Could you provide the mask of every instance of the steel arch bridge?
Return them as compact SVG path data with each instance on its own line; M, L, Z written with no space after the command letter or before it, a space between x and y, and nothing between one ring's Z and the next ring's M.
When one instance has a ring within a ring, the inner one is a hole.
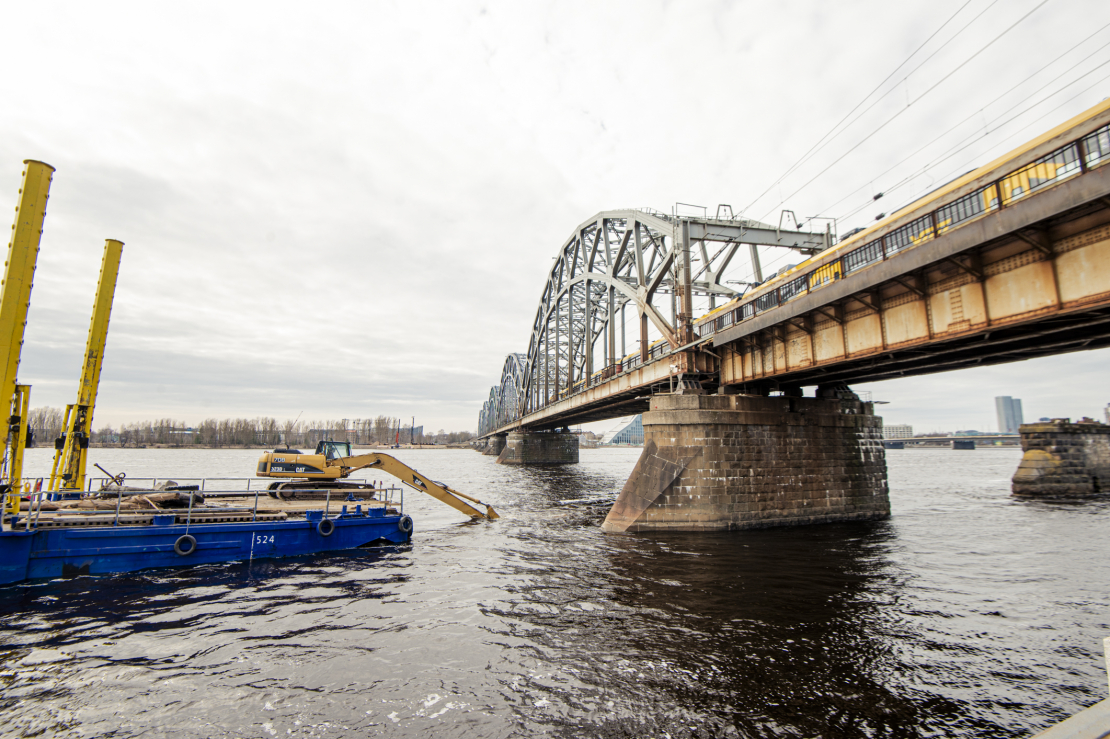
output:
M741 293L721 280L743 243L749 245L752 272L757 283L762 280L757 244L783 246L814 254L829 245L827 235L784 230L751 220L733 217L729 206L720 206L716 218L694 218L633 209L600 212L578 226L561 245L540 296L526 354L510 354L505 361L500 384L494 387L480 413L479 437L522 422L527 416L622 372L641 366L679 349L690 342L693 296L707 296L711 310L720 298L727 302ZM626 354L630 332L638 351Z

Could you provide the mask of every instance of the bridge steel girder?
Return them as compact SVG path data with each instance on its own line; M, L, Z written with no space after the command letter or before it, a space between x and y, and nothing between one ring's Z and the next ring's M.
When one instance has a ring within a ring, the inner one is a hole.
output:
M754 222L668 216L638 211L610 211L583 223L566 244L544 290L522 376L517 406L520 417L498 430L596 420L631 410L675 371L712 372L706 379L737 392L758 394L816 384L876 381L1110 346L1110 101L1105 101L989 164L959 178L826 252L823 235L787 232ZM736 295L721 285L721 275L742 244L782 246L817 255L697 322L697 339L691 335L691 295ZM666 353L653 352L640 367L622 365L594 380L591 348L620 308L634 305L644 326L650 319L667 341ZM565 345L551 345L551 318L566 321ZM670 323L652 298L667 291L673 297ZM552 356L566 356L565 374L551 377ZM537 395L541 368L550 394ZM693 261L703 262L695 275L690 268ZM614 309L601 303L613 296ZM501 402L496 388L490 403ZM512 415L490 413L489 420Z
M720 281L742 244L781 246L808 253L828 247L826 235L778 229L755 221L680 217L633 209L601 212L580 224L564 242L552 266L539 301L526 354L508 355L500 384L494 387L480 414L479 436L511 426L531 427L533 419L545 425L552 414L540 412L564 398L591 388L600 372L606 377L627 372L640 365L648 347L648 322L666 343L665 355L691 342L692 330L690 303L695 294L730 300L740 294ZM635 334L639 328L640 360L622 356L627 349L623 340L617 351L617 320L631 308ZM681 302L668 319L661 295L674 295ZM696 246L700 251L700 271L692 274L690 250ZM705 245L715 241L722 245L711 256ZM603 361L595 361L594 348L598 347ZM752 271L760 272L757 256Z
M1110 159L1104 156L1095 166L1087 163L1052 182L949 230L936 233L918 243L708 336L722 359L720 381L743 392L838 382L869 382L989 365L1082 350L1110 347ZM1005 164L1005 170L987 173L964 188L972 193L1006 179L1059 150L1062 141L1053 138L1043 146ZM1110 143L1109 109L1088 125ZM805 265L815 273L843 256L832 252ZM924 217L920 208L894 223L884 233ZM797 321L808 321L816 328L807 334L798 329ZM957 189L948 199L956 202L968 194ZM1082 130L1070 136L1095 135Z

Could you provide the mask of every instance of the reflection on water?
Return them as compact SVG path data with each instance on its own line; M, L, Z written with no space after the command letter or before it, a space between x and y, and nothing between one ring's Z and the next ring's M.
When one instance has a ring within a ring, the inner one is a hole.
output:
M894 517L884 522L717 534L611 535L598 531L605 511L561 506L559 501L614 493L632 468L637 450L582 450L582 465L552 469L503 467L471 451L402 451L399 455L423 472L491 502L505 516L497 522L461 522L455 512L428 498L405 497L418 529L409 547L34 583L0 590L0 701L6 734L18 736L426 736L801 736L812 737L1023 736L1101 698L1100 644L1108 629L1106 503L1060 506L1011 501L1007 484L1020 455L1012 450L910 450L889 452ZM94 450L94 460L132 475L238 475L252 468L257 451ZM32 465L50 464L47 450L34 450Z

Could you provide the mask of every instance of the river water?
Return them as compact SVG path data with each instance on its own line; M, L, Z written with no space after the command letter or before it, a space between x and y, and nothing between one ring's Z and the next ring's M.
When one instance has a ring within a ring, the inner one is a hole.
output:
M469 450L402 450L396 455L423 472L494 504L503 519L470 523L432 498L405 495L406 510L417 520L412 545L328 555L39 582L0 589L0 735L78 737L717 737L1023 737L1107 696L1100 641L1110 633L1110 503L1046 504L1011 500L1008 483L1021 455L1014 449L888 451L893 517L882 522L712 534L610 535L598 530L605 511L569 508L558 501L612 494L624 484L639 449L583 450L581 465L546 469L501 466ZM252 471L258 452L241 450L93 450L90 460L132 476L242 476ZM51 449L28 450L28 474L48 473Z

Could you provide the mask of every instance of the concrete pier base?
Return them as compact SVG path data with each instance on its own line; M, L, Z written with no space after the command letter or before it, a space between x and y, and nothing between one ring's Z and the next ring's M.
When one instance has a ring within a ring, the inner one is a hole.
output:
M504 447L496 461L500 464L539 465L551 465L574 464L579 463L579 439L574 433L547 431L545 432L512 432L507 435Z
M1051 422L1021 425L1019 429L1024 456L1012 480L1012 494L1017 497L1042 498L1071 498L1110 494L1110 425L1087 420L1074 424L1067 419L1056 419Z
M873 416L872 405L856 399L703 395L663 395L652 397L650 411L643 414L645 449L602 526L606 531L741 529L880 519L890 515L881 419Z
M483 455L494 456L499 456L506 446L506 435L494 435L489 437L488 436L486 447L482 450Z

